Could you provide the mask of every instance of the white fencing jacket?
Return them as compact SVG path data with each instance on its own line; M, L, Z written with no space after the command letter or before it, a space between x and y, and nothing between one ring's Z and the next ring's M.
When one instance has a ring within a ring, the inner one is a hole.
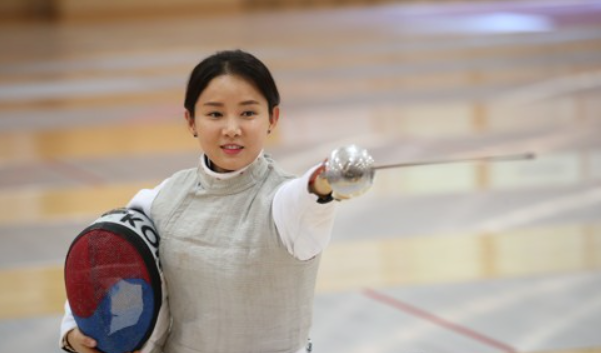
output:
M317 204L317 196L308 192L309 179L317 167L316 165L299 178L293 179L282 184L275 194L272 206L273 218L282 242L292 256L300 260L308 260L321 253L330 242L336 207L336 201L325 204ZM152 189L142 189L128 202L127 207L141 210L150 217L150 209L156 196L168 179ZM149 340L142 349L143 353L156 351L162 344L169 327L169 321L168 314L161 314L154 331ZM65 311L60 330L60 348L64 347L66 333L75 328L76 324L68 302L65 302ZM200 160L200 164L206 173L217 179L226 179L238 177L246 168L228 173L216 173L207 166L207 158L203 155ZM297 353L302 353L306 349L302 349ZM167 308L169 304L163 303Z

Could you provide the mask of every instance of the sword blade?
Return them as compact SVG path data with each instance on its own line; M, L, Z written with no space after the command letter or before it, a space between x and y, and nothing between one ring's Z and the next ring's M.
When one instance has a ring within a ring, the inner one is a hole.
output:
M417 166L428 165L443 164L467 162L490 162L503 161L522 160L535 159L535 153L522 153L520 154L500 155L480 156L464 158L433 160L407 162L383 165L378 165L373 167L374 170L398 168Z

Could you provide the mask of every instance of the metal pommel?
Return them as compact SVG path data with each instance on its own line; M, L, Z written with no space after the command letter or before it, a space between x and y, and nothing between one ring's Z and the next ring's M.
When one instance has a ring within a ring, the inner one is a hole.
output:
M326 162L324 175L333 190L335 198L346 199L358 196L366 192L372 186L375 173L374 166L374 160L367 150L355 145L349 145L334 150Z

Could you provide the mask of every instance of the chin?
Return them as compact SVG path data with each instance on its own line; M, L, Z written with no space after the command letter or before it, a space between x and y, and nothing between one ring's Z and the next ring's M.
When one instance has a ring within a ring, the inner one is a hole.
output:
M249 163L235 163L237 162L232 163L232 162L227 163L222 163L214 162L214 163L217 167L225 172L230 172L238 170L243 168L247 166Z

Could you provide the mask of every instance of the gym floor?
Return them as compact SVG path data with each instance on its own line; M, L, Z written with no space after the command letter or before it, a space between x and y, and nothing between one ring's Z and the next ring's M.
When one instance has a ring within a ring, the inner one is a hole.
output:
M318 282L312 338L316 352L375 353L601 352L601 0L517 1L426 2L302 10L288 10L130 21L0 24L0 258L0 352L58 352L58 332L65 299L61 267L71 239L103 212L123 205L140 189L154 186L177 170L196 165L199 154L196 143L186 131L182 105L187 74L198 61L219 49L242 48L255 54L271 68L283 97L281 120L266 149L288 170L299 174L325 158L333 148L352 143L368 148L378 163L534 152L535 160L491 163L462 163L378 171L373 189L364 196L340 204L332 242L324 254Z

